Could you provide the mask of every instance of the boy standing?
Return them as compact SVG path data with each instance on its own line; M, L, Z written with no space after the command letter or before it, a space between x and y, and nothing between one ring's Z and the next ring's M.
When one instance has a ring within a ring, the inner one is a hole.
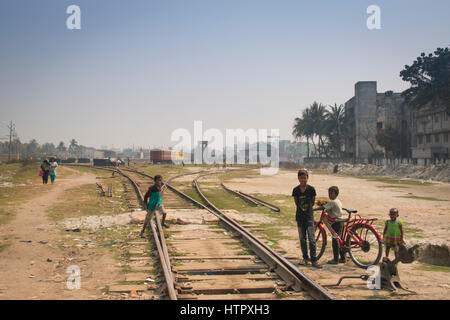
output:
M298 175L299 185L293 189L292 195L296 205L296 218L300 241L300 243L303 259L298 263L301 265L306 265L309 260L312 262L312 266L318 268L323 268L317 263L316 254L316 245L314 233L315 231L315 224L313 216L313 206L315 202L316 192L314 187L307 184L309 176L306 170L299 170ZM310 259L308 257L308 251L306 237L308 237L310 250Z
M343 226L343 222L339 220L342 214L342 203L337 197L339 194L339 188L336 186L332 186L328 189L328 193L330 201L322 206L320 206L313 210L325 210L327 213L329 218L333 219L337 219L331 226L336 233L340 236ZM328 261L327 264L331 264L335 265L339 263L346 263L345 250L340 249L339 245L338 240L333 237L332 241L333 255L333 260Z
M142 230L141 229L140 237L143 238L145 237L144 234L146 228L156 210L163 216L162 221L162 226L168 228L168 225L165 224L166 213L163 206L161 197L162 177L161 175L156 175L154 178L154 185L149 188L144 197L144 202L147 207L147 213ZM147 204L148 198L149 200Z

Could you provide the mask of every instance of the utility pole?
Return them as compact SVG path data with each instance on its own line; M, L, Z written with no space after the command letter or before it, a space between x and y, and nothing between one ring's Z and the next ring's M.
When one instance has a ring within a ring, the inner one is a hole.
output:
M12 145L11 146L12 141L12 137L15 125L10 120L10 125L8 126L9 130L9 138L8 155L8 161L12 160L11 159L11 155Z

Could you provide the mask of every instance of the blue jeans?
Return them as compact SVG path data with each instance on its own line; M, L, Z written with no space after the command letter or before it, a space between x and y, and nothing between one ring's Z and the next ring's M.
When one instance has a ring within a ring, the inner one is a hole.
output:
M300 245L303 257L303 259L313 262L317 261L316 254L316 243L314 234L315 228L315 224L314 220L310 219L302 219L299 221L297 221L297 224L300 241ZM307 238L308 236L310 251L310 259L308 256Z

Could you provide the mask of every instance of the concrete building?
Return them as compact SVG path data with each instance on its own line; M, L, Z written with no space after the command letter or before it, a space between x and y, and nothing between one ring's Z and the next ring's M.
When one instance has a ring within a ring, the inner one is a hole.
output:
M417 159L419 164L426 164L437 161L444 161L449 159L449 152L450 144L449 140L450 128L450 116L443 107L432 111L423 111L415 113L415 119L416 125L414 134L415 138L412 150L412 158Z
M406 158L410 158L410 150L412 143L412 139L414 123L414 117L400 93L396 93L389 91L382 93L377 92L377 81L362 81L355 84L355 96L345 103L346 116L349 124L349 134L346 139L345 144L345 152L347 156L358 162L367 162L370 158L384 157L384 148L378 145L376 141L377 130L384 129L389 126L398 129L403 137L401 144L402 156Z

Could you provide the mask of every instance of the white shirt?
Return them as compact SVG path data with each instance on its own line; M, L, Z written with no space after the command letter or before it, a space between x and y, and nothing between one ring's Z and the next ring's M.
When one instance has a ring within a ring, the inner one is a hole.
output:
M342 204L340 200L338 199L333 199L335 200L330 200L326 205L325 203L324 207L327 212L329 217L334 219L336 218L340 218L342 214L341 212L342 210Z

